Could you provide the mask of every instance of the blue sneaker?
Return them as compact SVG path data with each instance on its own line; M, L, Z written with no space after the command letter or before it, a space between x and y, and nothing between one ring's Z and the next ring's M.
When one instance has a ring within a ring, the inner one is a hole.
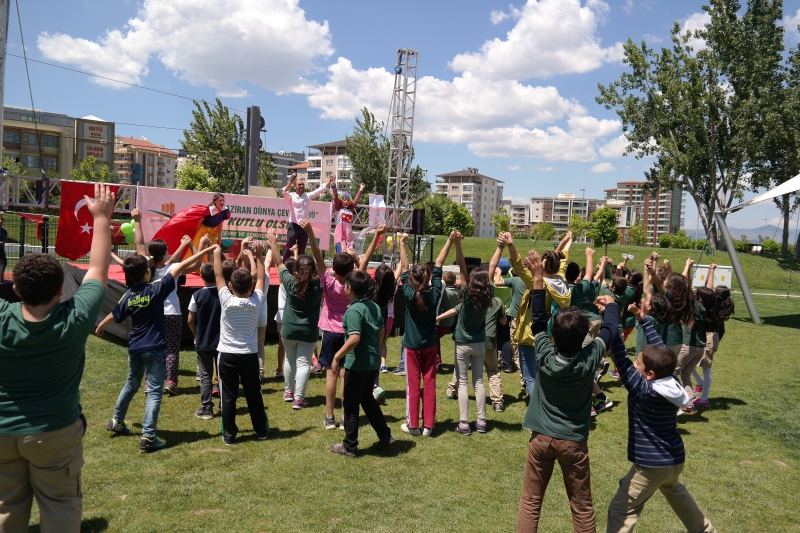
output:
M469 424L470 423L460 422L456 425L455 430L461 434L467 436L471 435L472 430Z
M131 434L131 430L124 421L120 423L115 420L116 419L111 419L106 427L107 431L115 432L115 434L126 436Z
M163 449L167 446L166 442L162 441L157 437L150 439L144 436L140 441L140 450L144 452L150 452L157 451Z
M388 373L389 371L387 366L386 365L382 365L380 368L380 372L383 373Z

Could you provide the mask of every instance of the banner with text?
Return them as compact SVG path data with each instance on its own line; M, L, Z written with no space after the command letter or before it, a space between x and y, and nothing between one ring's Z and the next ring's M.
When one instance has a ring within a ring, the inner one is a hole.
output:
M282 198L271 198L230 194L225 194L225 207L231 211L231 218L222 225L222 239L242 239L252 235L255 240L266 241L266 233L268 229L277 229L279 243L286 243L286 234L289 223L289 201ZM211 203L214 193L146 187L138 187L138 206L142 213L142 223L145 241L149 242L158 230L177 212L194 205ZM331 235L331 211L332 207L330 202L310 202L308 219L311 223L322 250L329 250Z

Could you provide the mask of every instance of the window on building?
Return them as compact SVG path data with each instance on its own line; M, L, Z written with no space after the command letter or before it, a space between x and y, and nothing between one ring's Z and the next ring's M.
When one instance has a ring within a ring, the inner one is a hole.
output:
M20 161L20 157L19 153L5 152L4 153L5 157L7 157L11 161L19 163Z
M18 131L4 131L4 142L10 143L14 143L18 144L20 143L21 133Z
M325 177L328 178L334 173L331 171L326 171Z
M42 160L43 168L46 170L57 170L58 162L57 158L49 157L44 157Z
M41 117L29 115L21 115L20 119L24 122L33 122L40 123L41 121Z
M148 167L148 173L152 174L154 170L153 171L153 167L154 166L150 165Z
M39 168L40 164L39 163L39 157L35 156L22 156L22 166L30 168Z
M326 162L326 166L333 166L333 160L331 159L327 159Z
M148 156L148 163L152 164L154 161L154 156L150 155L152 156Z
M43 146L46 147L57 148L58 146L58 136L44 135L43 138Z
M23 140L24 144L29 145L34 145L38 146L39 144L39 136L35 134L28 133L24 133Z

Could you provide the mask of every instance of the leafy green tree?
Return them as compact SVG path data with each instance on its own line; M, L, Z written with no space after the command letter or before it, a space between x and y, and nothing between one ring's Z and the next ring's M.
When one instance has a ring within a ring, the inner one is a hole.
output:
M587 232L587 237L593 241L596 246L605 246L605 254L607 255L607 249L608 245L619 241L619 232L617 228L618 212L614 209L609 207L605 207L593 212L589 219L590 228Z
M555 229L554 225L548 222L541 222L536 224L532 227L530 235L532 239L539 241L548 241L553 239L555 235Z
M658 237L657 241L660 248L668 248L672 247L672 241L673 235L669 234L663 234Z
M420 209L424 209L425 215L425 233L429 235L445 235L446 233L444 222L445 218L449 214L453 201L445 195L441 194L429 194L415 204L414 207Z
M501 206L498 210L492 213L491 218L491 223L495 227L497 235L501 232L511 232L511 218L505 208Z
M108 165L97 162L93 155L79 161L79 165L70 171L70 180L106 183L119 183L115 173L110 170Z
M444 219L444 235L455 229L459 231L466 237L473 236L477 226L477 222L475 221L467 208L454 202L452 202L448 213Z
M367 107L361 109L361 117L355 117L355 124L352 135L346 137L346 150L352 166L359 182L366 184L366 191L385 195L388 187L388 181L390 142L388 138L384 133L385 126L383 122L377 121ZM429 186L425 179L423 169L417 165L410 169L409 203L413 205L423 198L429 191ZM394 198L385 198L387 205L394 204ZM403 161L405 167L410 166L411 162ZM411 154L412 162L414 153L412 149Z
M720 47L710 47L695 51L692 46L692 38L705 36L704 32L683 32L676 21L672 31L672 47L656 52L643 42L639 46L629 39L625 45L623 62L631 67L619 79L606 86L600 85L597 102L617 112L629 143L627 150L638 158L655 157L655 163L645 174L652 195L658 190L671 190L677 185L688 193L696 203L705 232L714 240L713 213L719 210L725 218L734 200L741 199L747 184L743 178L745 137L741 124L735 120L727 82L722 74L723 64ZM735 33L731 19L712 16L712 22Z
M192 111L192 119L189 130L184 130L184 139L180 141L183 149L208 171L209 175L217 180L219 192L227 193L242 194L244 189L244 177L246 150L246 132L244 122L239 115L231 115L229 109L218 98L213 108L206 101L194 102L196 109Z
M589 226L588 222L584 218L577 214L573 214L569 220L568 231L572 231L573 237L576 241L582 237L585 233Z
M258 177L260 186L267 188L276 186L274 180L277 174L277 168L273 163L270 156L263 152L259 152L259 162Z
M209 176L208 171L196 160L189 159L178 168L176 172L177 188L183 190L187 190L211 192L215 192L219 190L219 185L217 179Z
M637 246L646 246L648 241L648 236L643 220L637 219L628 229L626 233L629 239L630 244Z
M25 171L20 163L7 157L5 153L5 149L2 147L2 166L7 169L11 175L27 175L27 172Z

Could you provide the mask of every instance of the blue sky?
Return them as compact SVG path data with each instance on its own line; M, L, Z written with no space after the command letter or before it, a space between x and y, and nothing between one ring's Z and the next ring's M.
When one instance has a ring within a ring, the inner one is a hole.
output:
M655 46L667 42L674 21L690 27L702 23L700 0L533 0L514 4L473 1L405 1L400 12L390 3L369 1L225 0L80 0L74 1L30 0L20 2L24 36L30 57L198 99L220 98L236 110L259 104L267 122L266 149L301 151L308 145L341 139L352 130L353 117L364 104L385 121L391 88L395 49L406 46L420 50L415 142L417 161L431 176L471 166L506 183L506 194L521 197L585 191L586 197L599 197L618 181L642 179L649 162L621 156L620 125L615 114L596 104L597 84L615 81L623 70L618 44L630 37ZM118 123L187 128L193 107L190 101L107 82L44 65L29 63L35 107L76 116L94 115L117 123L117 134L145 138L171 148L179 148L180 130L130 126ZM5 104L27 106L31 105L22 59L8 57ZM757 228L780 214L770 202L730 216L729 226ZM12 4L8 53L21 54L20 33ZM800 0L785 1L785 13L791 27L800 22ZM687 197L686 228L695 228L696 208ZM787 45L797 45L798 32L787 32Z

